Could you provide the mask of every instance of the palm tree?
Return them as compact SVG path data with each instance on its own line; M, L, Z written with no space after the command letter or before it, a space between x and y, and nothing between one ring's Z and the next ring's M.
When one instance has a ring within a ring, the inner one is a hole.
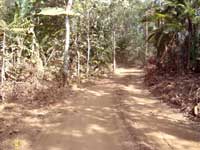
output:
M175 50L179 47L181 47L182 51L177 52L182 54L183 58L179 58L180 59L185 59L181 62L186 62L185 67L186 65L188 70L189 69L191 56L190 56L193 45L193 39L195 32L194 33L195 27L195 23L194 25L193 20L195 20L195 9L194 5L195 1L183 0L184 1L174 0L166 0L161 3L161 5L154 5L154 6L151 10L146 13L147 14L144 18L144 21L154 22L156 25L156 29L153 30L149 36L148 40L154 44L157 49L157 57L159 61L159 62L163 62L169 55L176 56L177 51ZM173 61L178 58L169 58L167 62L172 61L172 63L177 63ZM180 43L182 39L184 42Z

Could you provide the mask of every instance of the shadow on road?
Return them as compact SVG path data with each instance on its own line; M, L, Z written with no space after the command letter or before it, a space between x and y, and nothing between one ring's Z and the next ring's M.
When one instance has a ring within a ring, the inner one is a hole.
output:
M82 87L75 87L71 95L63 93L62 97L62 102L47 108L33 109L28 112L32 115L22 118L25 125L23 131L25 136L19 138L23 146L27 150L110 150L133 150L182 150L186 149L191 150L197 150L200 146L200 140L199 127L194 123L189 121L181 114L170 108L166 105L155 99L148 91L143 84L143 74L142 70L133 68L125 69L117 69L116 75L109 79L102 79L94 82L96 83ZM31 133L27 131L40 131L38 132Z

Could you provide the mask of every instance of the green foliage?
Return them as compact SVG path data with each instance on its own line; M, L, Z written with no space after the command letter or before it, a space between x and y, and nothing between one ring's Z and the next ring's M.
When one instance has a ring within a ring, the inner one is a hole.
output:
M65 8L53 7L49 7L45 8L42 8L40 12L39 11L38 15L53 16L67 15L70 16L75 16L79 15L75 13L71 11L72 12L66 12Z
M65 7L67 1L59 0L52 1L38 0L16 0L11 2L1 3L0 16L0 26L1 30L6 32L6 38L7 47L6 49L10 57L7 57L7 62L11 62L10 67L18 67L23 64L22 62L27 61L33 63L36 68L39 64L44 66L44 70L50 73L53 67L54 73L56 72L61 75L60 71L62 64L64 44L65 28L65 24L64 20L66 15L72 16L70 19L71 28L70 53L70 73L72 78L77 72L77 63L79 63L81 76L84 76L86 72L87 62L88 38L89 35L91 46L90 61L89 63L91 67L91 75L98 70L101 72L102 68L109 68L113 61L113 32L116 32L116 41L117 57L118 61L122 59L128 62L128 60L132 61L137 58L144 56L144 47L145 43L143 33L143 25L139 22L145 6L142 2L137 0L127 1L116 0L109 3L93 0L88 0L84 1L80 0L75 0L71 12L66 12ZM78 57L78 52L80 56ZM17 69L12 69L17 71Z
M148 41L153 43L157 50L157 55L159 58L165 58L170 60L168 61L172 61L177 58L165 57L167 52L169 56L171 52L175 54L172 55L175 57L181 54L182 56L177 59L181 59L180 63L181 62L186 62L186 64L182 64L183 66L187 66L187 70L191 65L190 61L194 62L198 56L198 48L196 47L198 39L198 32L199 16L195 14L199 8L195 1L191 1L185 0L181 1L177 0L166 0L161 3L161 5L154 5L151 9L147 11L145 16L143 18L143 22L151 22L155 23L154 28L149 36ZM177 49L182 51L176 51Z

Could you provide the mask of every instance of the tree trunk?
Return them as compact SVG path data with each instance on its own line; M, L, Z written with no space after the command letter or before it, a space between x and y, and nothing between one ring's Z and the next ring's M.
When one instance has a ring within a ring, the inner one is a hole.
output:
M146 46L145 51L145 62L147 60L148 50L149 46L148 48L148 37L149 33L148 28L148 22L146 22L145 25L146 26L145 29L146 27L145 31L145 35L146 43L145 48Z
M69 55L70 39L70 22L68 14L67 16L65 18L65 25L66 29L65 40L65 45L63 62L63 85L65 85L65 83L68 77L69 69L68 71L69 67ZM67 15L71 10L73 0L68 0L68 3L66 7L66 11Z
M113 32L113 70L114 74L116 70L116 34L114 30Z
M87 73L86 71L87 77L89 76L90 66L90 55L91 49L90 36L90 10L88 10L87 19L88 17L88 29L87 38L88 46L88 50L86 51L88 51L87 55L88 53L87 60Z
M1 93L2 101L4 102L5 101L4 98L4 90L3 92L4 87L5 73L5 66L6 68L5 63L5 57L4 59L5 55L6 41L6 34L4 31L3 36L3 42L2 53L3 51L2 61L1 76Z
M77 77L80 78L80 51L78 49L77 54Z
M188 39L188 43L187 58L187 70L191 69L190 68L190 54L192 46L192 37L193 27L191 19L188 17L188 33L189 31Z
M75 42L75 46L77 50L77 77L79 83L80 75L80 53L77 42L78 40L78 35L76 34Z

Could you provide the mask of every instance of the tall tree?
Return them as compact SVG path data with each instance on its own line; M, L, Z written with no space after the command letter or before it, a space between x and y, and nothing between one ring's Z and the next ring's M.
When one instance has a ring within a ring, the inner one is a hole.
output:
M65 66L63 66L64 80L64 85L68 77L69 69L68 71L69 67L69 54L70 38L70 20L68 15L66 15L65 20L66 31L65 40L65 48L63 56L64 55L63 65ZM66 4L66 14L69 14L71 10L72 6L73 0L68 0L68 2Z

